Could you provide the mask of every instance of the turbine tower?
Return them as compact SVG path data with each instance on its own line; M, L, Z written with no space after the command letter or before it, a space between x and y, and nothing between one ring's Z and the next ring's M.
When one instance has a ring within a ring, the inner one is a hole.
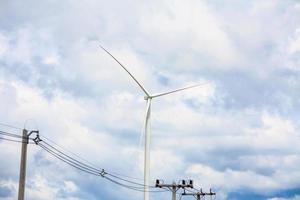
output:
M147 102L146 110L146 114L144 127L145 135L144 159L144 200L149 200L149 186L150 166L150 128L151 108L151 103L153 99L159 97L171 94L177 92L192 88L193 88L206 84L206 83L192 85L169 91L152 95L146 90L143 86L129 71L126 67L113 56L110 52L100 45L99 45L102 49L116 61L129 75L136 83L144 93L145 94L144 98Z

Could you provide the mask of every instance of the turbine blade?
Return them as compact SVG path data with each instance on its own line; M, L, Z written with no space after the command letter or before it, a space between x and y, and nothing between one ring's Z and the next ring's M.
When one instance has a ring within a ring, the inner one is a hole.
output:
M109 55L123 68L130 76L138 85L149 98L150 95L147 91L141 84L129 71L124 65L120 62L107 50L103 47L104 46L98 45Z
M201 86L209 83L200 83L202 84L198 84L185 87L174 90L161 93L157 94L156 94L150 97L154 98L170 94L185 90Z

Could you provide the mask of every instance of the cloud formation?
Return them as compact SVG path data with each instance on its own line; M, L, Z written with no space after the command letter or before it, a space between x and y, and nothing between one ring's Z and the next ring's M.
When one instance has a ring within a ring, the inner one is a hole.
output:
M14 0L0 2L0 122L30 129L39 129L41 134L103 168L142 179L143 159L141 134L145 109L143 94L135 84L117 64L99 48L99 42L108 49L153 93L164 91L196 82L207 83L201 88L157 99L153 103L151 158L151 181L160 178L170 182L185 178L194 179L198 187L215 189L219 199L299 199L299 147L300 75L299 71L300 59L300 4L294 0L282 1L194 1L165 0L161 1L89 1L23 1ZM87 176L65 165L37 147L30 145L28 154L27 199L49 199L142 199L142 194L126 190L97 177ZM0 200L15 199L17 194L20 145L0 141L0 158L5 161L0 166ZM152 194L156 200L169 198L169 194ZM1 130L18 133L21 131L2 126Z

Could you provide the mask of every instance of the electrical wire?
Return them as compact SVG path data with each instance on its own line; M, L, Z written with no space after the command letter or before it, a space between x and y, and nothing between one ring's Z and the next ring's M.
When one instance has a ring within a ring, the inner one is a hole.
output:
M64 156L71 160L78 164L90 169L98 173L101 173L103 169L99 170L99 169L92 166L86 164L82 162L77 160L66 154L60 150L56 148L48 143L44 141L42 142L47 145L49 147L53 149ZM109 172L106 172L106 174L123 181L137 185L144 186L146 185L142 184L125 179L115 175ZM150 186L148 187L152 187L154 186Z
M68 150L61 146L60 146L53 141L48 138L47 139L44 135L42 141L40 138L38 133L35 139L19 135L0 130L0 140L4 140L14 142L31 144L35 144L39 146L44 150L61 161L83 172L96 176L101 177L113 183L125 188L140 192L152 192L150 193L159 192L165 192L169 189L162 188L158 188L154 186L148 186L140 183L123 178L121 177L125 177L133 179L139 179L112 172L106 172L103 168L99 168L94 165L85 159ZM45 141L45 139L64 150L67 151L82 160L90 164L87 164L72 157L61 150L57 148ZM23 130L20 128L1 123L0 125ZM191 188L193 191L186 189L187 191L192 192L196 191L199 192L197 189ZM211 195L211 200L214 195L214 200L216 199L216 194ZM183 195L176 192L176 194L180 195L180 200ZM146 186L149 188L152 188L152 190L146 190ZM16 139L10 139L14 137Z
M17 138L25 138L23 136L11 133L3 131L0 131L0 134L3 135L4 135Z
M129 183L141 186L145 187L144 186L146 185L139 183L128 180L122 178L111 174L109 173L106 174L110 176L118 179ZM147 186L150 188L157 188L154 186Z
M69 159L67 159L64 157L55 152L44 145L43 144L39 144L40 147L55 157L64 162L68 164L77 169L87 173L92 174L90 175L100 176L116 184L127 188L130 189L137 191L144 192L144 187L139 187L127 185L112 179L113 178L106 177L105 175L101 175L101 173L91 170L83 166L79 165L75 162L74 162ZM165 192L163 191L157 191L149 190L145 192Z
M45 141L45 140L49 142L63 150L66 151L79 159L88 163L92 166L96 168L100 168L101 167L97 166L89 161L74 153L63 147L52 140L45 136L40 134L40 137L41 135L43 141ZM139 178L138 178L125 175L111 171L110 170L110 174L112 174L116 176L132 179L139 180L144 180Z
M99 173L101 173L101 170L98 169L88 165L77 160L68 155L54 147L48 143L44 141L43 140L43 144L45 144L49 147L53 149L69 159L80 165L82 165L82 166L90 169Z
M45 150L61 160L63 160L69 164L72 164L70 165L75 166L83 171L90 173L94 175L100 175L101 171L95 170L88 167L82 165L71 159L69 159L58 153L42 144L39 144L39 146L43 148Z
M3 135L1 136L0 137L0 139L3 140L14 142L23 143L33 144L33 142L31 142L28 140L32 138L28 138L15 134L3 131L0 131L0 135ZM15 138L16 139L11 139L11 138Z
M185 188L185 190L192 193L196 191L196 192L200 192L200 191L194 188L189 189L187 188ZM195 191L191 191L191 189L192 189Z
M180 200L181 200L183 195L181 193L179 199Z
M51 147L49 148L42 144L39 144L42 148L46 150L53 155L58 158L61 159L69 164L72 164L70 165L75 166L86 172L88 172L94 175L100 176L103 171L97 169L91 168L83 163L79 162L67 155L61 152L58 153L50 149ZM62 153L62 155L58 154L61 153Z
M123 184L112 179L107 177L108 176L104 176L104 178L112 182L121 186L126 187L130 189L131 189L142 192L151 192L151 193L156 192L166 192L165 190L161 191L155 190L147 190L145 191L144 188L142 188L138 189L138 187L134 187Z
M90 166L75 159L61 151L44 141L43 142L38 144L40 147L55 157L64 162L84 172L91 174L91 175L100 176L118 185L137 191L144 192L145 190L144 185L139 183L134 182L114 175L104 171L103 169L100 170ZM148 190L145 192L165 192L165 190L162 191L158 190ZM129 185L121 182L124 182L132 184L134 185ZM154 189L154 186L149 186L149 187ZM113 178L106 177L109 176ZM116 179L118 180L113 180Z
M93 172L83 169L75 164L72 163L64 159L58 155L54 153L52 152L54 151L52 151L46 147L40 144L39 145L39 146L50 154L57 158L58 159L78 169L87 173L98 176L100 174Z
M52 140L41 134L40 135L43 139L43 141L48 140L48 144L49 142L58 147L62 149L63 150L64 150L80 159L85 160L83 161L87 162L95 167L98 167L94 165L87 160L72 152L56 143Z
M0 140L5 140L13 142L25 143L36 144L48 153L55 157L61 161L79 170L92 175L102 177L111 182L123 187L133 190L141 192L165 192L168 190L157 188L154 186L146 186L153 189L145 190L146 185L129 180L116 175L117 173L106 172L104 169L100 169L90 165L78 160L59 149L50 144L44 140L44 135L42 140L35 140L35 139L3 131L0 131ZM38 134L36 138L40 139ZM58 145L52 141L57 147ZM124 177L126 175L120 175ZM70 153L77 155L71 152ZM16 139L9 139L14 138ZM45 139L50 140L51 139Z
M1 126L3 126L15 129L20 130L22 130L22 128L14 126L4 123L0 123Z
M16 140L5 138L4 138L0 136L0 140L4 140L12 142L25 143L27 142L24 142Z

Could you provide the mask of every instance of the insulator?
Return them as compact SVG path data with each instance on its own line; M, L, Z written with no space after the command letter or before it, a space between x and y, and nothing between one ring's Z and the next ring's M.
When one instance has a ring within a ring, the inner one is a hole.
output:
M193 187L193 180L189 180L189 185L192 189Z
M160 182L157 178L156 181L156 185L154 186L158 187L160 183Z
M186 181L184 180L182 180L182 185L186 185Z

